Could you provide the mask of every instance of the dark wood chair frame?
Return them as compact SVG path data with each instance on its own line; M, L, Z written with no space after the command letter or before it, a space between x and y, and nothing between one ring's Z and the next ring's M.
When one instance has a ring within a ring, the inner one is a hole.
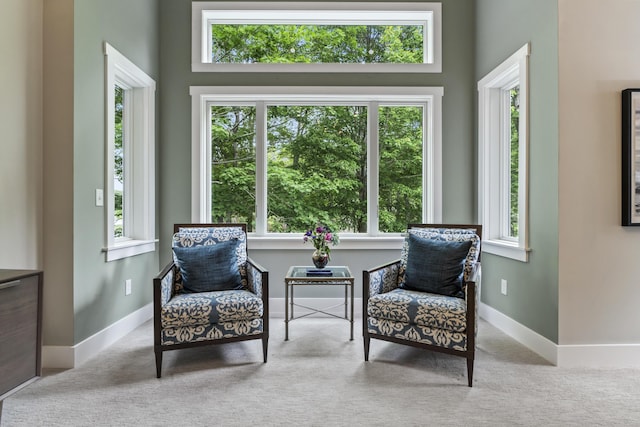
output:
M466 358L467 362L467 366L468 386L472 388L474 362L475 356L476 320L476 293L478 290L476 282L478 270L480 266L480 257L481 253L479 253L475 269L469 281L463 282L463 289L466 288L466 300L467 304L466 319L467 349L464 351L458 350L405 340L393 337L369 333L368 328L368 316L367 311L369 296L369 292L370 274L387 267L401 264L399 259L372 269L363 271L363 323L364 355L365 361L369 360L370 341L372 338L400 344L453 355ZM482 235L482 225L448 224L409 224L408 228L451 228L476 229L476 233L481 240Z
M157 276L153 280L154 318L154 348L156 363L156 370L157 378L161 378L162 362L162 353L166 351L210 345L224 344L226 343L259 339L262 339L263 359L264 363L267 363L267 358L269 331L269 294L268 271L247 256L247 263L258 271L261 276L262 284L263 320L263 332L260 334L194 342L188 343L163 345L161 342L161 333L162 329L161 320L161 284L164 277L176 266L173 260L167 264ZM212 223L192 224L174 224L174 234L181 228L198 227L241 227L246 235L246 224L238 223Z

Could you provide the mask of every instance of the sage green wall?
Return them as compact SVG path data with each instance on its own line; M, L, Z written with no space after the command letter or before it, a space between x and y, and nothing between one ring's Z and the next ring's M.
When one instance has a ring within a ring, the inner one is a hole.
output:
M483 264L482 297L483 302L554 342L558 342L558 93L558 0L478 0L476 7L476 81L481 78L527 42L531 43L529 78L529 226L531 251L528 264L484 253L482 257ZM500 279L508 280L508 296L500 294Z
M76 0L74 4L74 48L73 191L73 237L73 278L74 344L81 341L151 302L151 280L158 270L158 251L106 263L102 249L105 244L105 208L95 206L95 189L105 188L105 66L103 43L108 42L158 82L159 78L159 8L157 0ZM125 297L124 284L126 279L132 279L132 294Z
M160 217L161 263L170 259L170 237L174 222L190 222L191 154L191 110L189 86L210 85L285 85L380 86L387 85L410 86L443 86L443 220L453 222L472 222L475 217L476 204L474 124L475 111L474 102L474 0L442 0L443 26L443 72L436 74L405 74L401 75L381 74L266 73L262 74L228 73L191 73L191 0L160 0L160 46L161 50L160 155L161 175ZM309 248L301 246L300 251L288 251L286 256L265 251L251 251L251 256L270 271L271 297L284 297L282 282L287 266L294 262L308 262ZM334 253L335 262L349 265L357 279L357 296L361 295L360 282L361 270L400 256L398 251L351 251L337 249Z

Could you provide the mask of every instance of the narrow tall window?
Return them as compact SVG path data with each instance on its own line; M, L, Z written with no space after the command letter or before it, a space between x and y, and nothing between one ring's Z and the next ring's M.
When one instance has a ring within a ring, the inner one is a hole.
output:
M527 44L502 63L478 82L479 98L479 207L480 221L483 225L483 251L526 262L528 258L528 238L527 221L528 217L527 190L528 116L527 118L529 44Z
M105 227L105 246L106 260L110 261L155 250L155 108L155 81L110 45L105 43L104 50L106 62L105 94L106 102L106 128Z

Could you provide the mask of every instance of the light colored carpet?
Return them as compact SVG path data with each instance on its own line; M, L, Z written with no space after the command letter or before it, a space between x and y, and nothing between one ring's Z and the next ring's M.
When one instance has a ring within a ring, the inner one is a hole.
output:
M640 369L568 369L555 367L485 322L480 323L473 389L467 387L465 359L372 340L370 362L364 362L360 322L356 324L356 340L348 341L348 324L338 319L306 318L290 323L290 341L284 342L284 319L272 319L268 364L262 364L260 342L256 341L165 352L162 379L156 379L152 343L152 323L148 322L81 367L71 370L46 372L43 378L5 400L1 423L2 427L25 426L282 426L585 426L640 425Z

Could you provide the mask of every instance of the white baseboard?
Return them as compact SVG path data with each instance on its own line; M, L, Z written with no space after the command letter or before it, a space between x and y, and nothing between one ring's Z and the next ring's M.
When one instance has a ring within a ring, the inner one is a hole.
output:
M43 346L42 361L43 368L55 368L68 369L78 367L97 354L123 337L148 320L152 318L153 314L153 304L150 303L121 319L99 332L73 346Z
M321 309L324 311L340 316L344 316L344 298L294 298L295 304ZM269 317L285 319L285 302L284 298L269 298ZM362 298L354 298L354 317L362 317ZM294 315L297 316L308 313L311 311L301 307L294 306ZM328 317L323 313L314 313L308 317ZM328 310L324 308L333 306L338 306ZM347 307L349 317L350 315L350 307Z
M558 349L558 366L569 367L617 368L640 368L640 344L600 344L596 345L560 345Z
M480 303L479 310L480 316L490 323L544 358L556 366L563 367L610 368L640 368L640 344L598 344L576 345L558 345L505 315L486 304Z
M532 350L554 365L558 365L558 346L548 339L519 323L495 309L481 302L479 308L479 315L488 322L519 342Z

